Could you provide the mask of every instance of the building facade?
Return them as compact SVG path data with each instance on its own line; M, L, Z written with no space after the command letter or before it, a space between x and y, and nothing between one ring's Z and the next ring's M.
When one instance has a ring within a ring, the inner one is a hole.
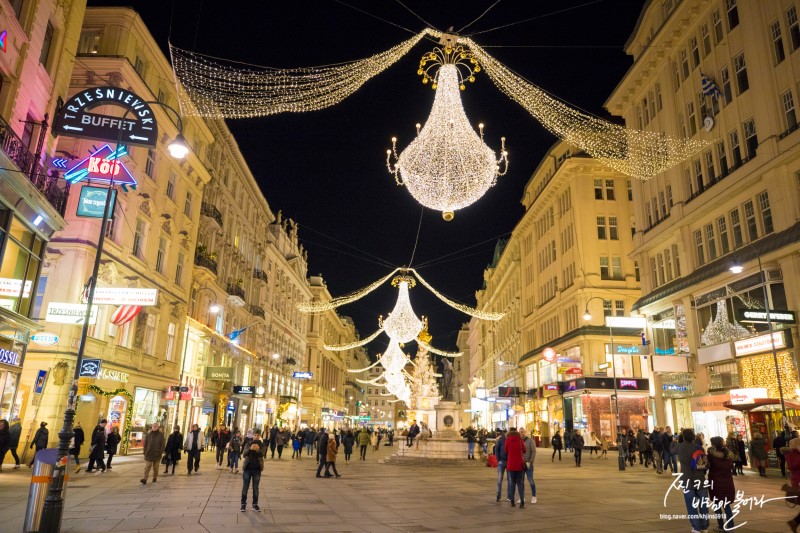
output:
M655 405L658 424L694 428L708 436L725 435L731 430L748 438L754 430L769 435L779 424L782 394L790 420L798 422L795 400L798 395L796 324L789 313L776 314L773 325L766 323L765 309L796 312L800 303L796 288L800 274L800 151L796 111L800 39L796 1L746 2L739 0L684 0L680 2L647 2L625 49L635 62L606 103L607 110L624 118L628 126L704 141L706 146L690 160L633 187L636 227L632 256L642 267L642 295L632 310L647 317L654 350L653 364L655 388L663 399ZM716 86L703 91L703 75ZM744 414L758 405L760 410Z

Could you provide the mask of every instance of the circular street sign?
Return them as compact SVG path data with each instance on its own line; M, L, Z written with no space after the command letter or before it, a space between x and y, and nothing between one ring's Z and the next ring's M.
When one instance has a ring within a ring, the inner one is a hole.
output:
M557 355L555 350L552 347L548 347L544 349L542 353L543 357L546 361L551 362L555 360Z

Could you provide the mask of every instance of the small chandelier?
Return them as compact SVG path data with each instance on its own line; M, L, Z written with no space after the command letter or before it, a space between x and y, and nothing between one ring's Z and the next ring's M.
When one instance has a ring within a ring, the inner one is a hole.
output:
M411 276L396 276L392 281L392 285L398 287L399 291L397 301L393 311L389 314L385 320L381 319L381 325L383 329L394 342L403 344L415 340L423 328L424 324L415 314L410 302L409 295L409 288L414 286L416 282Z
M430 84L436 92L431 112L424 126L417 125L417 137L398 156L396 138L392 138L392 148L387 151L387 167L394 176L398 185L405 185L414 198L424 206L442 212L445 220L452 220L454 211L468 206L478 200L508 169L508 157L505 148L505 138L501 138L501 154L498 160L494 151L483 142L483 124L479 125L479 135L472 129L464 110L459 91L465 89L465 82L473 82L480 67L473 54L460 46L438 48L422 57L418 72L424 84Z

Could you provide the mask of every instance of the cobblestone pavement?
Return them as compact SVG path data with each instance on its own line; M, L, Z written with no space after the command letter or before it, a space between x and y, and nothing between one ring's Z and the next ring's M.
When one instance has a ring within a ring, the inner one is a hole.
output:
M495 503L496 471L477 461L454 467L441 467L379 464L379 460L391 452L384 446L378 453L369 450L366 461L337 462L341 479L315 479L315 463L306 455L299 461L290 459L291 452L280 460L267 460L260 490L261 512L239 512L242 476L214 468L212 455L206 452L201 460L200 475L187 477L183 460L173 476L159 475L158 483L139 484L144 469L141 456L115 458L113 471L98 475L82 473L70 477L62 532L85 532L184 531L236 533L274 531L323 532L327 531L412 532L443 531L535 531L564 533L692 531L687 519L667 520L660 515L685 515L682 494L670 491L664 508L664 497L673 479L637 466L619 473L615 457L597 459L585 454L582 468L575 468L572 454L564 454L564 461L552 463L547 449L540 449L535 463L538 503L521 509L511 508L504 491L501 503ZM21 532L31 471L25 466L15 471L6 464L0 476L0 532ZM800 510L788 508L783 501L774 501L742 511L736 520L741 532L789 532L786 522ZM744 477L735 477L737 487L748 497L780 497L781 479L773 473L765 480L750 472ZM530 501L529 489L526 485L526 500Z

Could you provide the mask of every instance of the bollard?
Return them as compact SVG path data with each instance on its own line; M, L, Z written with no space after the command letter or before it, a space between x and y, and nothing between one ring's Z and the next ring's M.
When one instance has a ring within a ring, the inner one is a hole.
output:
M33 466L31 480L23 529L24 533L38 533L40 528L43 508L45 500L49 492L49 489L55 467L58 457L58 449L54 448L40 450L36 453Z

